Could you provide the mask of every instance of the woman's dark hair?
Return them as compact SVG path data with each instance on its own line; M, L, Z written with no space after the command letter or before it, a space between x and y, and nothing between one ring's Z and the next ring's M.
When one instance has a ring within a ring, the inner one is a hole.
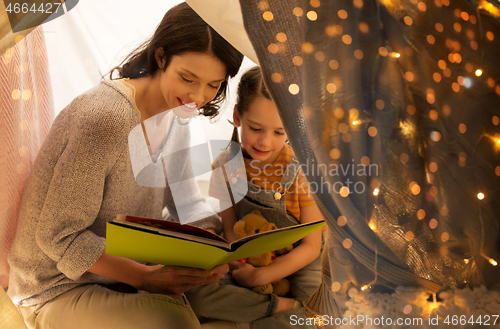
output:
M264 97L272 101L272 99L263 81L261 72L260 67L256 66L251 68L243 74L238 85L236 106L235 111L237 111L240 116L247 111L249 106L256 98L260 97ZM238 131L235 125L233 132L232 141L239 143Z
M159 68L155 56L155 50L163 47L165 63L163 70L170 64L172 56L190 52L194 52L212 54L226 66L226 80L222 82L215 98L200 109L202 115L213 118L218 115L220 104L226 97L228 83L227 78L236 76L244 56L238 51L209 26L195 11L184 2L171 8L165 15L151 38L136 49L118 66L112 69L109 75L110 79L119 78L129 78L133 79L153 75ZM117 76L113 77L116 71Z

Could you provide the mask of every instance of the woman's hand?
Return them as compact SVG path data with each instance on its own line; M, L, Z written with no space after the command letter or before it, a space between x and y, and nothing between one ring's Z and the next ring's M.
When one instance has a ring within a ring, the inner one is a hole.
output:
M206 231L208 231L214 234L217 234L215 230L216 229L210 228L206 229Z
M143 285L139 288L153 293L157 293L178 295L188 290L198 286L214 283L219 281L228 271L228 265L224 264L207 271L193 268L157 265L153 266L148 266L147 274L144 278Z
M180 294L192 288L203 285L218 282L229 269L228 264L220 265L208 271L192 268L159 265L149 266L141 264L129 259L110 255L103 253L99 259L89 268L89 272L121 282L126 283L140 290L145 290L152 293L175 294Z
M250 288L255 286L269 283L264 276L262 269L265 267L255 267L249 263L236 261L229 263L233 268L232 276L242 286Z

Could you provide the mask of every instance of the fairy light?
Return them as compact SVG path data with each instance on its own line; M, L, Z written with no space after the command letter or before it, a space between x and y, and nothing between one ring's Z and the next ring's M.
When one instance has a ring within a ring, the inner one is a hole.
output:
M309 319L315 322L313 322L316 328L323 328L324 326L322 319L323 317L319 315L315 315Z
M463 80L463 84L465 88L469 88L472 87L472 80L470 78L466 77Z
M458 77L461 79L452 85L452 90L456 92L460 91L460 86L470 89L475 81L472 74L479 78L483 75L483 70L479 68L474 71L472 66L467 70L470 74L470 78L464 77ZM457 50L454 44L453 50L449 46L451 53L448 57L450 63L462 63L462 56L456 52L460 51L460 43ZM500 11L486 0L478 0L479 4L479 8L498 15ZM401 58L401 54L397 52L389 52L384 46L379 49L380 56L389 56L393 59L397 59ZM437 62L439 67L443 71L442 75L445 77L450 77L451 73L450 69L446 67L446 63L443 59ZM415 182L411 182L410 187L412 194L417 195L421 192L421 187ZM347 126L350 121L353 127L361 123L356 116L351 114L351 119L345 123L347 133ZM327 34L330 36L339 35L343 32L339 25L340 32L334 30L334 27L327 28ZM430 138L434 142L438 142L441 138L441 134L437 131L432 131ZM432 301L428 304L433 309L438 307L436 293L432 293ZM489 136L493 142L495 147L500 148L500 136ZM335 93L337 90L337 86L331 82L326 88L329 93ZM336 70L340 66L336 60L331 60L328 65L332 70ZM424 3L416 0L412 0L413 3L418 4L418 8L423 12L427 9ZM298 94L299 90L298 85L292 84L289 90L292 95ZM498 266L497 261L481 253L481 256L485 258L493 266ZM388 7L395 7L395 1L389 0L379 0ZM465 21L469 21L469 13L460 11L460 15L458 17ZM341 38L345 44L351 44L352 41L351 36L346 34ZM443 79L439 72L435 72L433 76L434 81L438 83ZM311 20L317 20L316 12L311 11L307 13L307 17ZM365 23L360 23L359 29L365 34L369 26ZM450 116L450 108L446 104L443 108L443 116ZM342 19L346 19L348 15L346 11L340 10L337 15ZM372 218L368 224L371 230L376 232L377 228ZM437 227L437 219L431 219L429 224L432 230ZM294 9L294 13L297 17L303 15L302 9L298 7ZM302 58L296 56L293 63L297 66L302 65ZM346 197L351 193L347 187L340 192L341 196ZM406 16L404 22L408 25L412 25L413 21L412 17ZM429 44L435 44L435 37L430 34L427 38ZM442 24L438 23L435 26L437 32L443 32L444 29ZM446 242L449 238L449 234L445 232L441 237L441 241ZM433 120L437 120L437 111L432 111L429 116ZM345 217L341 216L338 220L339 225L346 225ZM363 291L372 288L370 283L362 286L359 290ZM413 81L414 77L412 72L407 72L407 81ZM462 26L459 22L454 25L455 31L462 31ZM477 195L478 200L483 200L485 197L485 193L479 192ZM381 103L376 104L376 108L380 110L384 109L384 103L380 100ZM380 192L379 188L374 188L372 192L374 196L378 196ZM401 162L405 163L408 162L408 155L404 154L405 158L401 155ZM269 21L273 19L272 12L267 12L269 16L263 18ZM493 33L488 31L487 40L493 41ZM434 162L430 168L431 172L437 171L437 166ZM494 89L494 80L488 80L488 86ZM330 154L333 159L340 157L336 154L337 150L331 150L336 152ZM473 258L469 259L463 259L464 264L469 264L471 260L474 262ZM472 15L469 23L475 24L476 18ZM310 53L313 51L312 46L310 50L306 47L304 50L305 53ZM434 94L431 94L431 99L430 104L435 103ZM442 0L445 6L449 6L449 0ZM494 116L493 122L496 126L498 122L498 118ZM465 133L466 129L465 124L463 129L459 129L461 133ZM463 25L463 30L466 31L466 22L461 22ZM412 56L407 53L405 50L405 55ZM463 162L465 165L465 157L463 157ZM417 215L420 219L425 217ZM315 323L317 325L321 325L321 322ZM311 0L311 4L314 8L313 1ZM441 1L437 0L436 3L441 3ZM408 108L408 112L412 115L415 111L412 114ZM496 167L499 168L498 173L500 173L500 167ZM421 212L425 215L425 210ZM473 38L468 35L470 40ZM436 195L437 191L432 194ZM358 3L363 3L358 0ZM345 115L342 112L342 117ZM363 124L366 122L363 119ZM317 316L314 316L315 321ZM495 117L497 121L495 122Z
M479 3L478 9L482 9L488 12L493 15L493 16L498 17L500 16L500 9L499 9L492 4L490 3L486 0L480 0Z
M436 309L439 305L438 306L437 300L436 293L433 293L432 296L433 296L433 300L432 304L431 309L432 310Z
M481 252L480 255L487 260L488 260L488 261L491 265L496 266L498 265L497 261Z

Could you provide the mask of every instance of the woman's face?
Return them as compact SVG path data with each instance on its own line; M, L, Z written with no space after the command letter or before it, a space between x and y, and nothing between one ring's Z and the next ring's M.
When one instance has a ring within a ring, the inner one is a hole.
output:
M160 91L164 99L166 109L173 109L175 114L181 117L190 117L194 112L215 98L222 82L225 80L226 72L225 65L217 58L210 54L193 52L189 52L179 55L174 55L165 71L159 70L160 78Z

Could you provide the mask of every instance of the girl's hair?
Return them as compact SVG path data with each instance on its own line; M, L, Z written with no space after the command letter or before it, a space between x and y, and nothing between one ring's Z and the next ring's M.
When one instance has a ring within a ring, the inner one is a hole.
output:
M243 74L238 85L237 96L237 102L236 100L237 109L236 110L240 116L247 111L249 106L256 98L260 97L264 97L272 101L272 99L262 79L260 67L256 66L251 68ZM233 132L232 141L239 143L238 131L235 125Z
M218 115L221 102L226 98L228 83L227 78L236 76L244 56L232 46L216 32L192 9L185 2L171 8L165 15L152 37L135 50L118 66L112 69L109 75L110 79L121 78L129 78L133 79L153 75L160 69L155 58L155 50L162 47L164 51L165 66L161 69L165 71L173 56L189 52L212 54L226 66L226 80L222 82L215 98L201 108L201 114L212 118ZM116 71L118 77L113 77Z

